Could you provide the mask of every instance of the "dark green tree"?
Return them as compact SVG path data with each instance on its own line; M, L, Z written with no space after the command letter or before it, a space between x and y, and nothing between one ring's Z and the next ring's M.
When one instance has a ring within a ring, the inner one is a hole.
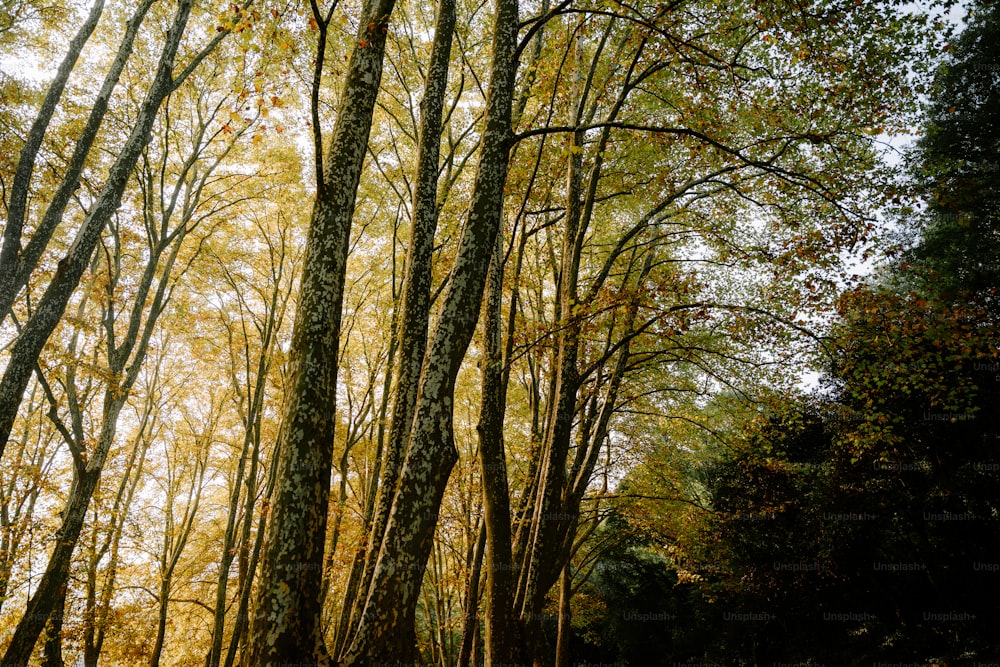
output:
M951 46L948 59L939 67L921 138L915 150L914 178L927 201L927 209L921 220L921 240L910 254L911 269L932 288L951 298L966 294L987 299L993 311L999 308L997 290L1000 280L1000 188L1000 69L1000 4L977 0L970 8L965 29Z

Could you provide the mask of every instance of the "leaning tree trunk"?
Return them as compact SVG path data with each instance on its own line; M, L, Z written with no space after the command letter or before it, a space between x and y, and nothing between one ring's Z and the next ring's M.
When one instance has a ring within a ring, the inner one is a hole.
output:
M89 154L103 123L112 94L129 59L140 27L154 0L144 0L138 4L128 22L116 55L95 98L86 122L76 140L75 147L60 181L30 239L22 250L21 240L26 214L26 201L32 170L42 139L61 96L71 70L84 44L96 25L105 1L99 0L74 39L49 89L38 116L33 124L21 153L12 187L8 218L3 237L3 247L0 251L0 322L8 315L19 291L27 284L77 188Z
M191 11L192 0L182 0L177 8L155 76L134 128L122 153L112 168L110 178L97 202L88 215L69 255L62 260L54 278L14 345L9 364L0 383L0 443L6 443L22 395L44 344L62 316L71 294L80 280L106 221L117 207L129 174L150 135L151 128L162 101L193 69L188 69L177 79L172 78L173 62ZM118 417L137 375L140 362L136 360L128 369L125 379L108 389L105 395L101 432L89 462L74 452L74 481L56 543L38 587L28 602L26 613L19 622L0 664L27 664L46 620L60 600L69 577L71 560L83 525L86 511L101 474L106 457L113 441ZM130 354L135 348L138 323L133 323L128 339L111 356L113 377L119 377ZM161 282L140 345L139 360L144 356L156 310L163 307L165 283ZM149 289L148 275L144 275L142 289Z
M489 264L500 225L511 138L510 123L516 59L518 8L516 0L497 0L492 72L487 98L486 123L470 209L453 270L449 278L442 307L422 369L409 446L375 568L358 631L343 661L344 665L368 665L374 662L416 662L417 652L415 641L415 611L421 582L431 548L437 516L448 479L457 458L452 429L453 392L457 375L477 323Z
M289 663L328 664L329 660L320 624L323 561L334 437L337 364L346 265L354 207L380 81L388 22L395 0L378 0L366 9L348 67L334 131L326 157L317 154L318 180L303 268L299 302L293 332L290 381L282 423L278 477L266 529L266 542L250 646L251 664L259 665Z
M130 133L119 155L110 169L106 183L85 218L68 254L59 261L55 275L12 346L9 361L0 382L0 459L7 442L25 390L44 346L63 315L70 298L82 278L105 226L120 205L123 193L137 160L150 139L150 133L161 104L194 70L229 31L222 31L199 53L177 77L173 76L174 61L190 16L193 0L180 0L171 25L167 32L155 75Z
M426 348L432 277L432 262L434 239L438 221L437 199L441 129L455 21L455 0L439 0L435 25L435 34L420 107L421 117L410 241L405 270L403 304L399 327L399 360L395 372L395 392L387 446L373 523L363 544L364 554L356 558L349 580L354 590L367 590L370 585L380 544L384 535L404 456L417 397L417 386ZM356 596L345 601L336 639L336 654L340 656L356 629L365 598Z
M34 166L46 132L55 113L72 71L84 47L96 28L104 8L104 0L97 0L86 18L70 41L67 51L48 89L38 114L34 120L20 152L6 208L7 214L0 249L0 323L8 314L20 287L18 279L24 265L21 240L28 208L27 203Z

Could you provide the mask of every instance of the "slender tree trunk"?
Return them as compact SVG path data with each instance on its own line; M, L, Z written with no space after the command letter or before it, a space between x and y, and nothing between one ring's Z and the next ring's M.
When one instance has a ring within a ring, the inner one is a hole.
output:
M167 615L168 606L170 591L170 582L162 579L158 595L158 608L155 639L148 664L152 667L158 667L162 652L166 629Z
M248 648L247 634L251 626L250 611L250 598L260 558L263 551L266 519L276 480L276 458L269 472L269 482L265 487L262 509L252 549L248 546L254 513L252 509L256 500L257 476L257 468L259 464L259 425L258 423L257 440L251 467L251 472L247 479L246 512L244 519L239 560L239 593L233 629L224 663L224 667L232 667L238 655L244 655L242 663L247 664L245 658ZM279 456L280 452L275 452L275 457Z
M505 405L504 359L501 332L503 263L502 240L498 234L491 263L485 298L483 379L480 418L477 428L479 434L486 534L488 546L487 556L486 639L485 652L487 663L512 664L522 661L520 635L513 611L513 605L516 581L511 539L512 535L509 494L503 436Z
M321 623L323 563L334 439L337 366L344 283L353 211L376 98L380 86L385 40L394 0L377 0L367 7L348 66L333 136L325 159L317 155L321 165L307 244L292 344L290 388L282 422L279 467L273 503L268 517L266 543L250 645L250 662L256 665L286 663L329 664Z
M201 437L203 443L196 460L178 533L174 533L173 507L178 489L168 487L166 506L167 518L164 529L163 552L160 557L160 584L158 600L158 614L155 639L149 662L150 667L158 667L162 654L164 644L170 599L175 571L191 534L200 503L209 449L218 423L218 414L213 406L207 430Z
M571 518L564 510L561 500L566 481L566 462L570 446L579 380L577 367L579 328L574 308L577 304L577 289L582 237L581 230L582 152L573 150L569 156L566 203L566 219L557 296L557 303L560 328L556 344L556 373L552 383L539 482L532 519L526 563L527 568L522 579L521 617L526 626L529 646L538 661L543 654L540 618L545 596L559 575L550 567L561 544L565 526ZM573 146L582 148L583 133L575 133Z
M153 409L153 400L147 399L138 434L117 493L112 513L111 535L102 550L95 549L88 568L86 607L84 614L84 667L97 667L106 632L107 618L109 614L116 580L119 549L126 516L142 474L146 455L150 442L145 433L150 421ZM109 551L108 567L99 600L97 596L97 572L101 557Z
M558 630L556 648L555 667L569 667L571 655L570 647L571 631L571 612L572 578L569 564L567 563L562 570L560 578L560 586L558 620Z
M486 537L485 527L481 526L479 529L472 559L472 570L467 582L465 594L465 610L461 643L457 663L458 667L469 667L473 656L479 626L478 619L479 597L483 561L486 544Z
M190 15L193 0L179 0L174 19L167 35L155 76L132 130L119 156L111 168L104 188L87 215L68 255L60 261L54 277L12 346L10 359L0 382L0 459L7 442L25 390L37 363L40 352L63 315L69 300L81 279L106 223L117 209L129 177L143 148L147 145L155 118L164 99L181 81L172 77L174 59Z
M416 656L414 629L418 593L431 548L438 512L448 479L457 458L452 429L453 394L456 377L478 320L489 263L500 226L511 138L510 122L516 59L518 8L516 0L497 0L492 72L487 99L486 123L470 209L453 270L449 278L442 307L422 369L409 447L377 560L372 584L367 592L359 630L343 661L345 665L365 665L379 661L415 662Z
M69 72L85 40L83 36L93 30L104 5L103 0L99 0L75 39L49 90L41 111L33 126L27 143L21 154L12 194L10 213L4 235L4 244L0 256L0 322L7 316L19 291L26 285L64 214L66 207L77 188L90 151L102 125L112 93L131 54L139 28L154 0L144 0L138 5L127 23L125 32L114 60L95 99L86 123L78 137L71 157L57 189L49 201L44 214L27 244L21 251L21 235L25 214L25 199L30 180L31 162L35 159L41 139L65 85Z
M253 517L260 444L260 426L268 377L275 343L287 300L282 299L282 287L279 281L275 281L270 290L264 325L261 330L261 347L259 356L256 360L254 382L250 385L250 369L253 365L250 358L244 358L248 383L246 398L247 413L242 416L244 428L242 450L231 493L217 585L212 640L206 662L207 667L218 667L222 659L223 638L228 597L230 570L238 552L246 551L246 542L249 538L249 528L245 522ZM244 526L238 525L241 497L244 509ZM234 370L230 379L234 386L240 383ZM279 256L280 265L284 265L285 257L283 250Z
M97 0L88 15L70 42L66 53L56 72L20 153L11 189L3 235L3 242L0 248L0 323L6 318L14 301L18 288L17 280L21 267L22 235L27 212L27 201L36 159L46 132L64 91L71 73L85 45L96 28L104 8L104 0Z
M363 548L365 554L363 570L355 590L367 590L373 576L378 549L383 539L408 442L408 437L416 402L418 382L426 348L431 293L433 244L438 221L437 195L441 128L455 20L455 0L440 0L437 9L434 40L420 108L421 114L410 243L406 261L402 312L399 327L399 360L395 375L395 391L389 433L373 524ZM338 632L337 646L338 656L355 632L364 597L354 596L344 605L351 610Z

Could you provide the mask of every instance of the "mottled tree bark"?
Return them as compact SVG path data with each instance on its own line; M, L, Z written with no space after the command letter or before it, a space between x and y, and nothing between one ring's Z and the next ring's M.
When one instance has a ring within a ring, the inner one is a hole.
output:
M42 667L64 667L64 662L62 650L62 635L65 610L65 589L60 592L58 601L50 616L44 635L42 662Z
M108 182L87 217L70 253L61 263L56 275L13 346L11 358L0 384L0 442L6 442L23 393L44 344L62 316L71 294L80 280L107 220L117 208L128 177L149 137L158 109L165 98L192 69L177 79L172 77L174 59L190 14L193 0L181 0L167 35L154 79L123 151L111 169ZM118 348L109 340L109 369L114 378L124 377L110 385L105 394L101 431L89 461L79 452L74 452L74 480L56 543L38 587L28 602L27 609L16 629L2 661L6 664L27 664L48 615L59 602L69 576L71 559L83 525L87 508L97 484L114 437L118 416L137 377L154 322L164 306L166 281L164 277L150 307L150 313L139 341L142 303L133 312L128 333ZM157 257L151 257L139 289L144 301L156 272ZM138 344L137 360L125 367ZM176 258L176 245L168 262ZM168 265L163 276L170 276Z
M518 8L516 0L497 0L492 71L487 98L486 122L470 208L456 261L446 287L443 305L423 364L409 446L394 499L357 634L343 661L344 665L367 665L377 662L415 662L414 620L417 598L432 543L438 513L448 478L457 458L452 429L453 393L458 372L477 323L489 264L500 225L511 138L510 124L516 59Z
M269 514L255 616L250 639L250 662L255 665L298 664L330 664L320 624L323 562L334 438L337 364L346 265L355 201L381 77L385 40L394 0L378 0L367 6L348 66L333 134L324 158L318 154L318 181L307 243L290 358L291 373L281 429L280 460L272 506Z
M512 614L516 580L512 550L512 530L509 493L503 435L506 393L503 350L501 336L503 261L502 242L498 234L491 263L485 301L482 396L478 429L484 503L485 525L488 547L486 560L487 578L485 633L485 652L487 664L514 664L523 661L522 645L517 618Z
M28 282L62 217L73 194L77 188L88 156L103 122L112 93L131 54L138 30L154 0L144 0L138 4L129 20L117 53L105 77L58 186L28 243L21 249L21 236L26 215L25 205L32 169L41 141L80 49L95 26L105 2L99 0L74 39L56 77L52 83L20 156L12 192L8 220L4 232L3 247L0 251L0 322L8 315L18 293Z
M364 557L356 559L350 579L354 591L367 590L370 585L380 544L384 535L406 448L416 402L418 381L426 347L431 294L433 245L438 221L437 197L442 120L455 22L455 0L439 0L437 11L434 40L420 108L421 115L410 240L405 269L403 301L398 337L399 360L394 379L395 391L388 439L372 526L363 545ZM336 650L338 657L355 632L365 598L355 594L346 600L336 640Z

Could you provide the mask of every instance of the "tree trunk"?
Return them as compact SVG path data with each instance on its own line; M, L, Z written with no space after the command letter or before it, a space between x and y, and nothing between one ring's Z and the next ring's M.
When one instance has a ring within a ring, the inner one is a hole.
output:
M68 204L77 188L90 151L102 125L112 93L129 58L140 26L154 0L143 0L136 8L127 23L126 29L115 58L95 99L86 123L77 140L71 157L57 189L48 203L43 216L25 247L21 251L21 235L25 214L24 206L31 173L31 162L35 159L41 139L51 117L71 69L85 40L84 34L94 29L105 2L99 0L75 38L52 84L20 157L15 183L12 188L11 206L5 231L3 249L0 253L0 322L8 315L18 293L28 282L62 217Z
M560 580L560 587L558 621L558 630L556 648L555 667L569 667L570 663L571 615L572 578L568 562L562 569Z
M248 546L253 519L252 508L256 501L257 475L256 471L259 459L259 443L258 441L247 482L246 505L238 564L239 580L239 593L233 629L223 667L232 667L236 660L238 654L243 656L242 663L246 664L246 655L248 651L247 633L251 625L249 616L250 610L250 598L254 582L254 578L263 549L267 511L273 494L276 475L276 465L272 465L269 476L270 481L265 487L262 510L252 549Z
M325 160L317 154L321 165L306 250L291 351L289 389L282 421L279 468L271 511L268 517L266 543L250 645L250 662L259 665L274 663L329 664L329 659L321 630L323 561L334 439L337 366L344 283L354 205L380 81L388 22L395 0L378 0L366 9L348 67L333 135Z
M65 610L65 601L66 593L65 588L60 592L58 602L50 615L48 624L45 630L45 637L43 647L42 667L63 667L64 663L62 651L62 633Z
M467 582L465 594L465 610L461 643L457 663L457 667L470 667L470 660L472 660L479 626L478 620L479 594L484 553L486 545L486 536L485 527L480 526L472 558L472 570Z
M143 473L145 458L150 442L146 435L154 407L151 399L147 398L137 436L121 480L112 511L111 535L100 550L95 548L88 566L86 600L84 615L84 667L97 667L106 632L106 627L116 580L119 550L126 517ZM100 599L97 598L97 571L101 558L110 551L108 569L101 591ZM160 377L157 369L156 378Z
M345 665L365 665L379 661L415 662L416 652L414 629L417 597L432 543L438 512L448 479L457 458L452 429L453 392L457 374L477 323L489 263L500 225L511 137L510 123L516 56L518 9L516 0L497 0L492 73L487 100L486 123L470 209L457 257L444 294L444 301L422 369L409 447L366 599L359 630L343 661Z
M244 428L242 449L231 493L217 585L212 640L206 662L207 667L218 667L221 663L229 585L230 570L238 552L246 553L249 536L248 521L252 519L260 454L260 426L272 357L287 302L279 280L271 285L262 329L260 353L256 360L254 383L249 383L250 369L254 365L248 355L242 360L246 365L247 383L246 390L246 413L241 416ZM238 390L240 381L235 371L230 375L233 388ZM238 524L241 497L243 498L244 522L242 526ZM284 250L277 251L279 266L283 267L285 260ZM243 349L250 350L248 343Z
M488 664L514 664L522 661L520 633L513 611L513 605L516 581L512 548L512 532L508 484L503 437L505 409L504 357L501 340L503 257L501 237L498 233L491 262L485 300L483 377L480 419L477 428L479 434L485 521L488 549L487 555L486 638L485 655Z
M406 263L402 312L399 327L399 360L394 379L395 391L389 433L373 524L363 547L365 556L356 590L367 590L373 576L378 549L384 535L408 442L408 437L417 398L417 387L426 349L432 277L432 260L434 239L438 221L437 195L440 145L444 97L446 92L455 21L455 0L440 0L437 9L434 40L420 108L421 116L410 240ZM355 633L364 597L356 596L345 602L345 610L350 609L337 632L337 656Z
M172 77L174 59L186 27L194 0L180 0L174 19L167 35L155 76L132 130L120 154L109 171L108 179L99 196L87 215L68 255L60 261L55 275L12 347L9 362L0 381L0 459L7 442L25 390L36 365L40 352L63 315L70 298L80 281L107 222L119 207L124 189L141 152L149 141L151 129L162 102L181 81Z
M565 528L572 518L562 505L562 496L566 481L566 463L570 446L579 380L577 367L579 332L579 324L574 309L577 304L577 289L582 236L581 231L582 151L573 150L569 156L566 203L566 220L557 296L557 309L560 327L556 343L556 373L552 381L539 482L532 519L528 550L519 595L521 617L526 627L530 648L537 660L543 652L541 645L541 615L545 595L555 582L559 570L552 571L551 566L560 547ZM579 132L574 134L573 146L582 148L583 136Z

